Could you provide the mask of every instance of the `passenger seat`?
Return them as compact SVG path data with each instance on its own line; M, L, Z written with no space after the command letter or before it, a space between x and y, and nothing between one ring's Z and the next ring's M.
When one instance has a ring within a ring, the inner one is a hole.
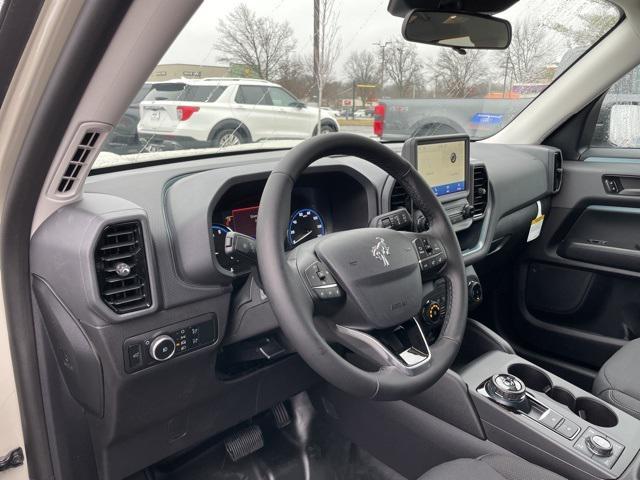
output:
M629 342L615 353L601 368L593 385L593 394L633 416L640 419L640 367L640 338Z

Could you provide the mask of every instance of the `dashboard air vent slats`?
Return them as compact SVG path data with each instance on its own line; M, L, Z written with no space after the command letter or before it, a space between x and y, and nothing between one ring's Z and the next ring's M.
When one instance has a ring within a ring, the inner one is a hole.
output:
M477 165L473 167L473 216L475 219L484 215L488 200L488 179L485 167L481 165Z
M397 181L394 186L390 195L390 211L396 210L402 208L406 208L411 214L412 210L412 203L411 198L402 185Z
M57 188L57 193L66 193L72 190L82 171L86 167L87 160L95 147L101 133L96 131L87 131L83 136L81 141L68 163L64 172L59 181Z
M553 188L553 193L557 193L560 189L562 184L563 176L563 161L562 154L559 150L554 153L554 165Z
M123 314L145 309L151 307L151 296L142 227L139 220L109 225L103 231L95 250L95 263L100 295L105 304L118 314Z

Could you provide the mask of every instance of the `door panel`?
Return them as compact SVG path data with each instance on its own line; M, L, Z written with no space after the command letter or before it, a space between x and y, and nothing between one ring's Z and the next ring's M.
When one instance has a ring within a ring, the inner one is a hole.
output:
M607 160L601 161L592 156L589 161L566 161L564 167L565 175L562 189L552 200L540 238L529 245L519 264L517 277L515 332L524 347L557 360L571 362L584 378L585 370L591 377L609 357L628 340L640 337L640 196L622 194L608 188L605 180L610 177L624 176L640 182L640 164L626 159L617 163L612 155L616 152L609 150Z

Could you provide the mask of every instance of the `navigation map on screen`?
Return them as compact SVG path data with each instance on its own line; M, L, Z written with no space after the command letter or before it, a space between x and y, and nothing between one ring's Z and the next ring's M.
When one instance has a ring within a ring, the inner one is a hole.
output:
M466 161L465 157L466 153L466 145L464 140L459 140L450 142L425 144L418 144L416 157L417 163L417 170L425 179L436 195L440 196L465 190Z

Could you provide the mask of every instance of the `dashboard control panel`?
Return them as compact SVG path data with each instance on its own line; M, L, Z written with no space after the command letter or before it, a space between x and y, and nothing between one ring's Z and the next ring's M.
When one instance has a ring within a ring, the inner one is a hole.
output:
M144 369L153 365L165 362L211 344L217 340L217 323L214 315L204 315L182 323L177 326L169 327L165 330L150 332L126 339L123 346L125 371L131 373Z

